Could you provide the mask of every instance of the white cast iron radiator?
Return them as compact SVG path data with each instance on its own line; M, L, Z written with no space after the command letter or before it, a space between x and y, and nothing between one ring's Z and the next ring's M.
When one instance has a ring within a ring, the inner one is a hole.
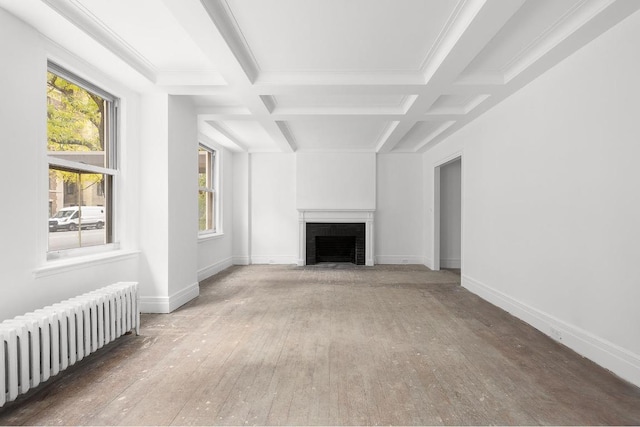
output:
M139 334L139 319L138 286L136 282L120 282L14 318L0 322L0 407L53 376L112 341L130 331L134 330Z

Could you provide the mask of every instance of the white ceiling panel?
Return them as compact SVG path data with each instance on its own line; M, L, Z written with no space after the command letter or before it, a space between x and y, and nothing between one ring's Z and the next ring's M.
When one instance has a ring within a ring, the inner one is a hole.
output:
M350 120L343 118L327 118L317 119L304 119L288 122L287 125L294 138L297 147L301 150L360 150L373 151L378 141L388 124L384 122L373 122L369 120Z
M86 14L94 19L97 24L101 25L115 37L135 51L155 67L160 70L191 69L209 69L214 68L204 54L192 40L189 35L160 0L108 0L76 0L76 5L84 10Z
M329 94L296 94L294 95L281 95L273 97L275 108L291 109L294 108L376 108L394 108L399 109L404 108L408 95L382 94L335 95Z
M367 72L420 70L437 39L456 7L458 0L425 1L421 0L269 0L227 0L228 10L232 15L228 19L233 21L261 71L275 72Z
M235 120L227 120L210 123L213 127L222 132L236 142L242 147L246 147L249 151L273 151L276 147L272 139L261 124L255 121Z

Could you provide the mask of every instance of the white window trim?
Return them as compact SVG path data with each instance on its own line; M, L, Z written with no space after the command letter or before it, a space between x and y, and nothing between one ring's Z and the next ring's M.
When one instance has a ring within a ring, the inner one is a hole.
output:
M199 138L198 147L202 146L207 149L215 151L214 168L214 181L213 188L215 197L216 197L215 211L216 224L215 231L211 230L198 231L198 241L200 242L217 239L224 235L223 226L223 193L221 184L223 152L222 147L205 135L199 133ZM208 191L208 188L198 187L199 190Z

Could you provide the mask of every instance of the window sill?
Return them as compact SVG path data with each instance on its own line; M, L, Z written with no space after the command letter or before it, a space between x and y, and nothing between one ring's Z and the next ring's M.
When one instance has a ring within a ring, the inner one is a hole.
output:
M198 243L203 242L211 240L216 240L221 238L225 236L223 232L215 232L213 233L200 233L198 236Z
M95 254L70 258L61 260L49 261L43 266L34 270L33 274L36 279L63 273L93 266L134 258L138 256L141 251L135 250L118 250L110 252L106 252Z

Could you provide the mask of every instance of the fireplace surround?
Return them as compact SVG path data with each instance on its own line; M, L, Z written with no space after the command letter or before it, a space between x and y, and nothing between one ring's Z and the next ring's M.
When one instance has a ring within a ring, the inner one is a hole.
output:
M307 249L307 245L312 238L315 249L315 237L319 236L324 237L330 236L341 237L354 236L358 240L356 234L349 230L350 226L363 228L364 234L363 238L364 242L360 241L356 244L356 254L360 249L360 256L356 255L356 264L373 266L374 241L373 237L374 229L374 210L339 210L299 209L299 246L298 265L302 266L317 262L317 258L308 264ZM307 224L322 224L321 231L312 231L312 235L307 236ZM329 261L334 258L329 257L327 258L321 258ZM308 254L316 257L317 254ZM329 244L337 243L334 239L334 242Z

